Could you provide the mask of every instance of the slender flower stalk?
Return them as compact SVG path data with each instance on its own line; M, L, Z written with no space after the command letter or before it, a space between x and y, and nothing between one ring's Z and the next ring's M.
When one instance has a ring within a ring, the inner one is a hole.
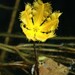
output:
M34 41L34 49L35 61L35 73L34 71L35 75L39 75L39 71L38 64L38 56L36 48L36 43Z

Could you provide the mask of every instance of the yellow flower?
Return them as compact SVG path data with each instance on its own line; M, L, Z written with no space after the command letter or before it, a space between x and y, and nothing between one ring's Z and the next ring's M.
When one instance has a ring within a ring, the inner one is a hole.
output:
M34 2L33 5L29 4L30 3L26 4L25 9L25 10L20 13L20 20L22 21L21 26L22 29L24 33L29 40L38 41L42 41L43 42L47 40L49 38L51 38L55 36L55 30L58 26L59 20L59 16L62 14L58 11L52 13L52 8L50 3L44 3L40 0L38 0Z

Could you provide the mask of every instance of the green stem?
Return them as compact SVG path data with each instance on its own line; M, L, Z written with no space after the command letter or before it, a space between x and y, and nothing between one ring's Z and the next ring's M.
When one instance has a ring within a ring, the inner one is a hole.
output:
M38 56L35 43L34 41L34 49L35 61L35 72L36 74L34 75L39 75L39 71L38 64Z

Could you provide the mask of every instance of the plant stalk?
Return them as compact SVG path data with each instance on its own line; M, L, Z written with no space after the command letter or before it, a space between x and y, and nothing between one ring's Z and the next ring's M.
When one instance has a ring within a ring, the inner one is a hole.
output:
M36 48L36 43L34 41L34 49L35 61L35 73L34 71L35 75L39 75L39 71L38 64L38 56Z

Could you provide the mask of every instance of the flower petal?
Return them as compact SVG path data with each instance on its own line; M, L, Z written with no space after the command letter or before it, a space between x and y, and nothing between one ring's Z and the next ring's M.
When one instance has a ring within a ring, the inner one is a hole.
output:
M33 30L28 30L28 29L23 26L25 25L21 25L22 30L28 39L31 40L35 41L34 32Z
M56 29L59 22L57 18L56 20L54 20L46 22L41 26L40 27L40 31L44 32L48 32L52 30L54 29L52 28Z
M53 20L57 20L53 23L56 25L52 25L51 30L53 30L57 29L59 22L59 18L62 13L61 14L58 10L57 12L54 12L51 16L52 21Z
M47 3L44 3L40 0L36 1L38 2L35 1L33 5L33 14L34 16L33 17L34 25L40 26L47 17L48 16L52 13L52 11L51 4Z
M25 24L28 29L32 29L33 27L32 18L31 20L32 15L31 12L32 8L31 8L30 4L27 4L24 11L21 12L20 16L20 20Z
M54 32L51 32L47 34L48 33L37 32L36 35L36 39L40 41L44 42L49 38L51 38L55 36Z
M61 13L58 11L54 12L53 12L51 16L52 19L58 19L62 13Z
M48 20L43 23L40 27L40 31L44 32L48 32L54 30L58 27L59 19L58 19L61 14L62 13L56 12L54 12L48 19Z
M42 21L44 8L44 4L41 2L43 1L39 2L34 2L33 10L34 8L33 14L34 16L33 17L34 25L40 26L40 25ZM34 12L35 11L37 12Z

